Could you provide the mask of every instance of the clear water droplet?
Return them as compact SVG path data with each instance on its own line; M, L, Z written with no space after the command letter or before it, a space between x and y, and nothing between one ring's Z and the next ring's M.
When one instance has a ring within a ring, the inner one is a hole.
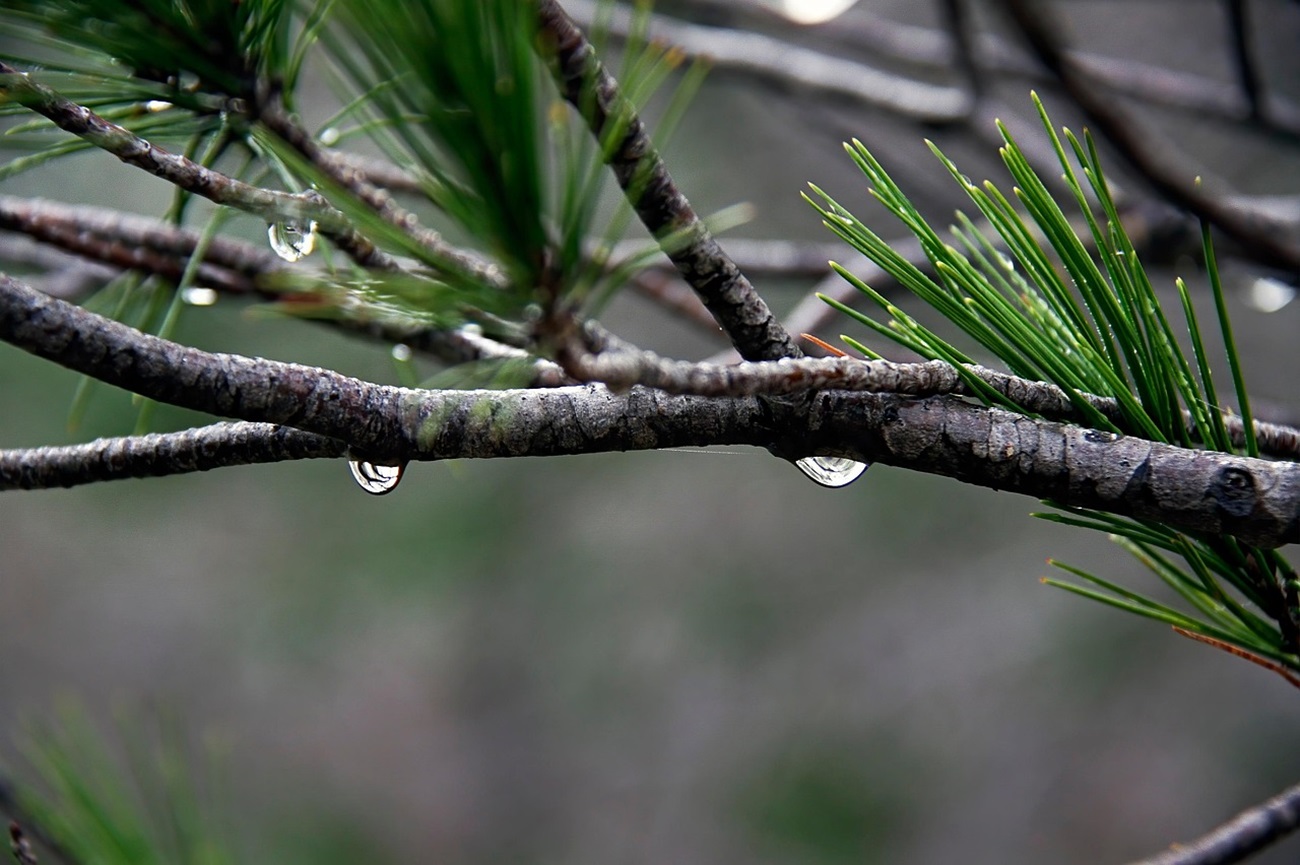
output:
M1270 277L1262 277L1253 281L1247 291L1246 297L1248 304L1258 311L1265 313L1274 313L1286 307L1295 297L1297 292L1295 286Z
M268 239L273 250L285 261L293 263L311 254L315 247L317 226L315 221L302 222L298 221L280 221L268 225Z
M168 110L173 107L173 103L163 100L150 100L145 103L145 109L151 113L159 113Z
M187 304L193 306L212 306L218 301L218 294L215 290L205 287L187 287L182 293L182 300Z
M365 491L373 495L383 495L395 489L402 477L406 466L405 462L394 465L376 463L365 460L354 459L349 461L350 470L355 481Z
M334 127L327 127L320 132L318 138L321 144L327 147L332 147L337 144L341 137L340 131Z
M820 485L831 488L837 488L846 486L858 478L869 468L870 464L839 457L815 456L797 460L795 464L803 473Z
M408 361L412 358L413 352L409 345L398 343L393 346L391 350L391 355L393 359L402 362Z
M997 254L1001 265L1005 271L1015 271L1015 261L1008 255L999 251Z

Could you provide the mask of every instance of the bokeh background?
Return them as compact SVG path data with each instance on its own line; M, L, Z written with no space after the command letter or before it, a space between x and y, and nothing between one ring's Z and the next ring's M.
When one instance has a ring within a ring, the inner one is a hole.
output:
M1030 519L1035 501L878 466L845 490L824 490L764 452L673 452L413 466L392 496L361 493L342 462L308 462L0 497L0 754L19 780L32 775L13 749L27 719L50 717L71 696L107 728L116 710L175 712L198 740L221 741L233 842L246 862L631 863L1089 863L1126 861L1195 835L1300 778L1300 696L1280 678L1140 621L1038 585L1052 556L1148 591L1155 580L1102 538ZM827 241L798 191L811 180L853 205L868 201L838 141L859 135L940 218L961 202L920 140L927 135L949 148L972 176L1002 178L991 151L962 132L918 126L879 111L716 73L695 102L667 156L679 183L703 212L752 201L756 216L736 236ZM1095 0L1057 4L1083 47L1231 81L1222 3ZM177 338L205 348L329 366L377 381L397 380L387 349L225 301L186 311ZM65 427L77 377L0 345L0 447L35 446L130 432L136 411L127 395L102 388L81 430ZM1292 139L1177 111L1150 110L1148 118L1241 192L1300 195L1300 152ZM1244 301L1257 270L1226 264L1246 369L1259 397L1295 407L1300 303L1267 315ZM164 185L94 153L5 181L0 192L106 205L158 216L168 203ZM605 323L640 344L680 357L706 357L720 347L706 335L630 294L612 307ZM1274 92L1296 98L1300 7L1258 0L1256 28ZM939 27L939 4L865 0L847 14ZM1030 117L1027 80L999 79L995 95L1019 118ZM759 286L776 308L790 308L812 283L771 280ZM1039 84L1058 121L1078 126L1061 97ZM173 429L201 419L164 408L155 425ZM1201 279L1190 258L1160 278ZM818 46L823 37L776 26L785 36ZM264 228L239 216L233 228L254 239ZM1295 843L1258 861L1294 862ZM979 28L1002 29L980 5ZM320 83L319 120L333 99Z

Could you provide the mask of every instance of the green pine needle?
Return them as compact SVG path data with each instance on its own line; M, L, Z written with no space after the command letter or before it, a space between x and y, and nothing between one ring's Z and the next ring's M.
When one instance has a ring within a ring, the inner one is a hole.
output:
M1081 141L1068 130L1058 135L1037 96L1033 100L1061 167L1074 214L1068 214L1038 176L1011 135L1000 123L1002 159L1015 185L1009 198L991 182L976 185L932 143L930 148L985 220L992 237L962 214L953 230L958 246L945 243L861 141L846 145L846 152L868 180L872 195L917 237L931 265L933 277L892 251L878 234L815 185L805 197L831 229L942 317L978 349L962 348L928 328L843 268L834 268L884 315L860 312L831 298L822 299L872 331L922 356L962 366L978 351L993 356L1016 375L1061 386L1089 425L1156 441L1234 453L1213 382L1209 353L1185 286L1179 281L1180 310L1193 355L1189 361L1122 224L1090 135ZM1295 572L1278 553L1240 547L1233 539L1187 537L1153 522L1070 508L1035 516L1059 523L1108 533L1166 585L1177 600L1169 602L1139 594L1078 568L1052 563L1084 584L1045 578L1045 583L1240 649L1292 670L1300 670L1300 646L1282 635L1294 632L1282 585ZM1224 345L1246 428L1245 455L1258 456L1245 384L1207 228L1205 255ZM1080 396L1084 392L1116 399L1120 420L1113 425ZM1029 413L972 381L972 391L988 403ZM847 337L846 343L870 357L878 351Z

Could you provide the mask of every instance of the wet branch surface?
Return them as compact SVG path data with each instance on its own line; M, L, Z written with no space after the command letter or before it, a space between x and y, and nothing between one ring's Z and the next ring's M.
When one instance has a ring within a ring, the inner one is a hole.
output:
M1072 505L1160 521L1180 530L1230 534L1259 547L1272 547L1300 540L1300 465L1183 449L981 407L953 395L920 398L891 393L820 391L785 398L676 396L639 386L619 395L602 386L496 391L420 391L370 383L318 368L197 350L154 337L35 291L10 278L0 276L0 339L54 362L153 399L223 417L286 426L345 442L363 453L395 460L540 456L730 444L761 446L788 460L820 453L901 467ZM2 484L13 487L18 464L42 457L26 451L22 460L8 453L0 461Z

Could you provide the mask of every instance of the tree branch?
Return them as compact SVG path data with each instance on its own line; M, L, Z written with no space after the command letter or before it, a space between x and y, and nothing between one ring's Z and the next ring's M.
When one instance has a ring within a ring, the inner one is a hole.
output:
M314 220L321 230L361 266L394 271L398 266L395 260L357 232L342 212L332 207L317 193L290 194L256 187L200 165L183 156L173 154L69 100L0 60L0 94L28 107L52 121L55 125L113 154L120 160L212 201L256 215L269 223L285 220Z
M1169 851L1131 864L1136 865L1228 865L1242 861L1300 828L1300 785L1296 785L1265 802L1247 810L1211 832L1185 845L1179 844Z
M1159 136L1120 106L1112 96L1101 93L1063 48L1051 10L1028 0L1002 0L1002 4L1038 58L1057 78L1094 125L1144 179L1169 202L1206 220L1231 237L1260 262L1300 273L1300 248L1288 240L1259 212L1245 211L1228 200L1205 192L1194 183L1203 172L1187 164L1178 151L1166 141L1158 147Z
M347 445L340 441L283 426L255 423L221 423L182 432L106 439L71 446L0 450L0 490L69 487L117 479L153 477L200 472L223 467L304 459L337 458L347 455Z
M586 345L563 345L558 358L564 370L578 381L602 383L617 391L640 385L676 394L717 397L785 396L823 390L868 391L923 397L943 395L977 396L955 367L945 362L899 363L886 360L862 360L850 357L786 359L730 365L666 359L648 351L623 346L596 325L588 323L584 335ZM1064 391L1051 383L1032 381L975 365L963 368L1026 411L1051 419L1079 423L1081 414ZM1255 421L1254 426L1261 454L1300 461L1300 429ZM1123 424L1122 410L1116 399L1083 394L1082 398L1109 420ZM1221 419L1235 445L1244 446L1244 424L1239 415L1225 414ZM1184 421L1190 431L1196 430L1191 413L1184 411Z
M374 458L393 460L538 456L725 444L760 445L789 460L822 454L898 466L1073 505L1163 522L1178 530L1233 535L1257 547L1273 547L1300 540L1300 465L1188 450L983 408L949 395L920 399L895 394L824 391L780 402L764 397L702 398L637 388L619 396L599 386L513 391L418 391L370 383L313 367L199 351L139 332L33 290L0 275L0 338L36 355L159 401L227 417L289 426L343 441Z
M444 272L455 274L482 285L506 289L506 279L500 268L446 242L437 231L420 225L415 214L401 207L388 191L373 184L365 174L342 156L319 145L309 133L278 109L267 106L261 109L258 118L269 130L299 152L305 158L367 205L384 220L406 233L422 247Z
M198 243L199 233L155 220L90 206L71 206L57 202L0 196L0 230L15 231L94 261L155 275L173 281L179 279ZM482 360L527 357L526 353L478 335L467 329L445 330L379 318L372 319L354 315L319 320L326 324L389 344L401 343L450 365ZM196 282L219 291L239 295L255 295L268 301L282 301L286 296L264 278L286 268L279 258L261 247L217 235L209 240ZM571 383L553 363L537 360L528 386L548 387Z
M801 356L801 351L733 261L726 255L673 181L641 121L585 37L555 0L539 0L538 10L542 36L553 44L560 86L567 100L581 113L597 140L603 141L614 123L626 128L607 160L635 211L747 361Z

